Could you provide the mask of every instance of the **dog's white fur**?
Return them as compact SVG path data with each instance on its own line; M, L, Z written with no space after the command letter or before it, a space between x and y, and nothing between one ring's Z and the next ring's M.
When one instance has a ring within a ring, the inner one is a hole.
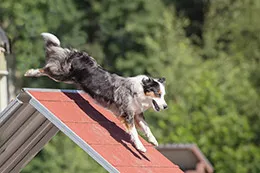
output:
M45 44L50 41L51 42L57 44L59 46L60 46L60 42L58 38L54 35L50 33L41 33L42 36L45 42Z

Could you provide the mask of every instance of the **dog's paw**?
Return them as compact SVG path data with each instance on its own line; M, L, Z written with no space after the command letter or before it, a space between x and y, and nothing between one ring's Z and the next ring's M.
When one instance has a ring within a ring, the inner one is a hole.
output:
M137 150L138 150L143 153L145 153L147 151L145 147L143 145L141 146L136 146Z
M153 136L152 136L148 138L148 141L155 146L158 146L158 143L155 137Z
M24 76L28 77L33 76L37 76L39 72L39 70L37 69L31 69L27 71L24 75Z
M132 140L134 145L137 150L143 153L147 152L146 151L146 148L144 146L141 142L142 141L137 140L137 141Z

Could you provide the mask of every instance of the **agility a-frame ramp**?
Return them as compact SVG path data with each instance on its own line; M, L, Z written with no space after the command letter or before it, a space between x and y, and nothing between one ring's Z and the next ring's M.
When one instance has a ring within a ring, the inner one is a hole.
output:
M0 117L0 173L15 172L19 172L44 146L59 130L65 134L109 172L123 172L128 173L139 172L150 173L154 172L163 173L181 173L182 171L152 146L140 137L143 143L147 149L147 153L140 153L132 146L129 135L124 130L124 128L114 115L97 104L86 94L81 91L71 90L26 89L23 89L19 95L1 112Z

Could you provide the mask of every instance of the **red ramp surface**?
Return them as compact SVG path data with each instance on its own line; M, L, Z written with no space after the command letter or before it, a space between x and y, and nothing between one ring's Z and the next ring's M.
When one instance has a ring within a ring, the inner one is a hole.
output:
M154 173L152 172L169 173L181 173L182 171L175 165L165 157L150 144L140 137L147 150L147 153L141 153L135 149L130 141L130 136L126 133L124 128L120 121L110 112L95 103L95 101L86 94L80 91L68 90L63 91L59 90L25 89L21 97L29 97L28 102L34 107L60 130L68 136L109 172L120 172L124 173L137 172Z

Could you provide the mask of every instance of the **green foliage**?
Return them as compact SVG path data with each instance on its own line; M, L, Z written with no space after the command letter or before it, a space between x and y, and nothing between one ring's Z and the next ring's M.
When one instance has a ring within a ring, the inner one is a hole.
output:
M211 162L218 173L227 172L255 173L260 172L259 164L260 160L260 68L260 39L259 35L260 27L258 20L260 13L260 2L253 0L220 0L210 1L204 0L194 1L184 0L180 1L160 0L149 1L141 0L128 1L104 0L90 0L86 1L72 0L60 1L43 0L39 1L25 0L19 3L13 0L2 0L0 6L0 20L2 25L13 40L13 48L16 61L14 65L16 84L18 90L22 87L60 87L64 88L73 87L63 84L58 84L46 78L34 79L26 79L21 76L27 69L40 66L44 64L43 42L39 35L42 31L54 32L61 38L62 44L86 50L102 64L106 69L126 76L144 73L155 77L164 76L167 80L167 100L169 109L160 113L148 111L145 115L159 143L196 143ZM104 171L68 139L61 135L57 135L23 171L28 172L100 172Z
M0 20L2 25L12 40L14 60L13 69L13 81L18 92L23 87L35 87L62 88L73 87L63 84L59 84L46 78L33 79L23 78L24 72L30 68L37 68L43 66L45 60L44 58L43 41L39 34L42 32L48 32L57 33L62 42L63 45L71 46L80 48L85 46L86 42L86 35L81 28L81 18L84 13L83 11L78 11L74 1L70 0L54 0L56 1L48 0L35 1L29 0L24 0L20 2L13 0L2 0L0 6ZM105 172L105 170L71 141L63 135L57 135L37 156L22 172L65 172L69 173L74 172Z
M0 7L0 19L4 28L8 33L12 42L15 58L14 67L14 79L21 79L25 71L33 67L39 67L43 65L45 60L44 57L43 42L40 33L47 32L60 33L58 35L64 45L70 46L81 47L86 41L86 34L81 29L80 23L83 12L77 10L75 3L71 0L58 0L54 1L50 0L43 0L39 1L25 0L21 2L18 2L14 0L2 0ZM23 80L17 80L16 86L18 90L24 86L32 86L30 87L42 86L41 84L46 83L44 86L49 87L55 87L60 86L52 82L49 84L46 79L43 78L36 81L34 80L23 78Z

